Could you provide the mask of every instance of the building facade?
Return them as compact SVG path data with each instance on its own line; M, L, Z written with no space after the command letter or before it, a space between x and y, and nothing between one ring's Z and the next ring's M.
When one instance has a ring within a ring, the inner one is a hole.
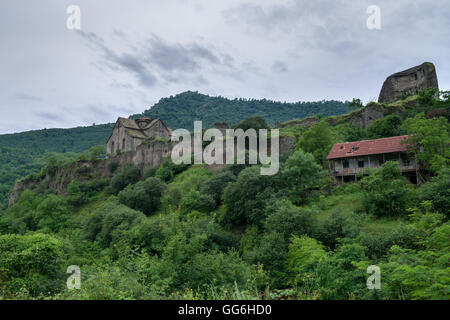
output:
M336 183L341 183L358 180L358 175L363 175L368 173L368 169L375 169L381 167L382 164L388 161L398 161L402 174L408 178L413 183L420 183L420 167L413 157L407 153L407 146L402 141L407 140L408 135L401 136L352 142L337 143L332 148L327 158L329 161L330 174L334 177Z
M170 139L171 134L171 130L167 128L161 119L156 119L146 118L136 119L118 118L110 136L107 141L106 146L106 151L111 157L123 152L134 151L141 144L146 141L154 140L156 138Z

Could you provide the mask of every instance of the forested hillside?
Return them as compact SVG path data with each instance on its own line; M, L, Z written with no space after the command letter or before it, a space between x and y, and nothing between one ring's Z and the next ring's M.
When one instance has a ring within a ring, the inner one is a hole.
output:
M13 134L0 135L0 208L7 204L7 196L15 181L20 178L31 173L38 172L43 165L50 154L54 152L61 153L80 153L86 151L91 147L100 144L104 144L112 129L112 124L105 124L86 127L80 127L69 129L49 129L37 130Z
M204 120L204 126L211 126L216 122L221 122L225 121L231 124L238 122L251 115L257 114L262 115L272 124L276 121L284 121L316 114L331 115L338 115L348 111L346 104L336 101L304 102L290 104L265 100L249 100L239 99L231 100L219 97L212 97L194 92L185 92L172 97L162 99L150 109L139 115L133 117L149 116L153 118L159 117L169 126L173 128L193 128L193 120ZM13 134L0 135L0 208L5 207L7 196L13 185L15 180L30 173L37 172L51 152L66 153L79 153L87 151L91 146L104 145L111 132L113 124L99 125L66 129L45 129Z
M223 97L212 97L196 92L189 91L167 98L163 98L150 109L143 112L142 114L134 115L133 118L138 118L143 116L147 116L153 118L161 118L170 128L181 128L192 129L194 120L203 120L203 127L211 127L216 122L226 122L231 125L253 115L259 115L265 118L269 125L273 125L277 122L284 122L293 119L301 119L308 116L322 114L323 116L340 115L348 112L347 102L343 102L331 100L327 101L286 103L273 101L264 99L260 100L254 99L235 99L231 100Z
M366 130L342 121L331 127L325 118L310 128L295 126L282 128L279 134L297 137L294 151L280 156L280 172L271 176L260 175L260 165L229 165L217 173L199 165L174 164L168 157L159 168L150 168L143 172L133 165L120 165L116 159L104 160L99 150L92 149L89 155L73 157L51 157L39 173L23 178L27 185L12 207L0 213L0 299L325 299L450 299L449 257L450 243L450 127L449 123L450 93L445 93L439 101L433 91L424 91L414 98L418 103L408 107L403 118L393 114L376 120ZM409 134L408 142L415 150L424 149L416 155L425 167L427 182L419 186L413 185L404 178L396 161L389 161L359 177L358 182L336 186L328 174L326 156L333 143L363 138L379 138L399 134ZM67 288L67 266L78 265L81 271L81 289L72 291ZM381 269L381 288L372 290L367 287L367 268L372 264ZM253 117L240 123L240 128L255 123L267 128L263 118Z

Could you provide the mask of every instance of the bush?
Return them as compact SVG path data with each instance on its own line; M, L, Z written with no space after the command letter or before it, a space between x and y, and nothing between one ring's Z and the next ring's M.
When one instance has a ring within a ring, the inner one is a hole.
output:
M225 171L219 173L215 175L210 179L202 183L200 190L201 193L211 196L214 200L217 205L220 204L223 192L226 187L228 183L236 181L236 176L229 171Z
M433 177L431 181L425 184L420 188L420 192L418 192L418 196L420 201L431 200L432 202L433 211L449 215L450 209L450 168L443 168L437 176Z
M305 153L303 150L299 149L292 154L287 160L285 165L281 172L282 178L288 186L290 198L295 204L302 204L305 199L305 191L319 187L322 183L322 179L325 175L325 173L320 166L316 163L313 155L309 153Z
M144 175L144 179L146 179L150 177L154 177L158 169L159 168L154 167L150 167L145 171Z
M133 165L127 165L121 172L114 176L111 182L112 190L114 194L118 194L121 190L125 189L128 185L136 183L140 178L140 171Z
M63 263L65 259L65 250L62 242L56 238L43 234L37 233L35 234L22 236L13 234L0 236L0 295L4 297L14 299L19 292L27 291L31 296L37 296L41 294L51 294L60 290L65 284L64 279L65 275Z
M265 223L265 231L268 233L276 233L283 236L286 242L294 235L298 236L310 234L312 229L313 217L314 212L306 209L300 209L289 204L289 203L281 201L277 201L268 205L266 209L267 215L268 216Z
M117 160L112 160L108 162L107 166L110 173L112 173L116 172L116 171L119 166L120 162Z
M357 236L359 233L359 228L355 220L355 217L345 217L340 208L339 208L332 211L331 215L324 220L318 227L315 231L315 237L328 247L332 249L338 244L338 240L343 238L350 237L352 238Z
M69 213L69 209L67 206L65 201L61 197L51 194L38 205L36 212L36 218L38 222L38 227L48 229L53 232L56 232L62 228L66 227L68 219Z
M195 255L187 266L187 273L189 276L186 280L186 287L195 289L200 288L206 288L212 285L221 287L232 288L236 285L240 288L247 288L248 282L254 280L254 275L252 271L252 268L242 261L236 252L225 253L212 251L212 252L202 253Z
M194 210L205 213L213 211L216 205L215 201L213 199L210 195L206 195L192 189L187 195L182 198L181 203L181 211L183 214L187 214Z
M66 200L67 198L67 203L73 206L78 206L85 203L87 199L85 193L81 191L80 185L77 180L73 180L68 184L67 189L67 193Z
M367 212L379 216L397 216L406 214L406 209L411 205L413 193L410 185L406 184L401 175L401 172L396 161L387 161L381 168L370 173L369 176L363 178L360 183L361 187L364 192L363 201L364 206Z
M168 157L163 160L163 162L160 167L156 170L155 175L155 176L163 181L167 182L172 180L174 176L186 170L189 166L188 164L184 164L184 163L178 165L173 163L170 157Z
M93 215L89 218L84 227L84 233L86 238L92 241L96 240L103 248L109 247L111 243L118 243L122 240L129 241L130 237L127 233L134 226L144 221L145 215L140 212L136 211L121 204L118 204L115 199L111 198L101 207L95 211Z
M331 129L326 120L323 120L308 129L300 138L297 143L297 147L303 150L308 153L312 154L317 162L324 164L327 156L333 144L332 135Z
M313 280L315 284L314 288L319 294L321 299L330 300L338 299L340 300L347 299L367 291L366 282L366 270L360 270L355 264L367 261L364 248L357 244L347 244L339 247L335 252L319 262L314 271Z
M161 202L161 197L166 187L165 183L157 178L151 177L143 181L139 182L134 185L130 185L120 192L118 196L120 202L125 205L136 210L138 210L148 215L153 213L160 208Z
M373 139L377 139L387 137L398 136L402 133L400 127L402 122L400 117L396 115L389 115L383 118L379 119L372 122L367 129L368 138Z
M224 192L224 202L226 209L226 215L221 218L224 223L241 224L257 224L261 225L265 219L265 206L267 200L274 196L272 186L274 186L274 178L271 176L261 175L259 166L252 166L241 171L236 181L228 184Z
M286 270L289 277L289 283L294 286L299 285L308 285L309 283L308 277L312 274L320 261L328 256L323 246L317 240L304 236L300 237L294 236L291 241L287 257Z

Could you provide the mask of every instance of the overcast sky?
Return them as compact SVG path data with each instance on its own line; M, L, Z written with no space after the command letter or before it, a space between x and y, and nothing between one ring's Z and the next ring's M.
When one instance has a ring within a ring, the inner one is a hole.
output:
M429 61L436 64L440 89L450 90L450 1L362 0L302 0L294 1L272 0L96 0L0 0L0 134L52 127L62 128L112 122L118 117L142 112L162 98L188 90L228 97L265 98L283 101L305 101L329 99L344 100L356 97L366 102L377 98L383 82L389 74ZM381 10L381 30L368 30L366 23L369 16L365 11L369 5L378 5ZM81 10L81 30L69 30L65 24L70 15L65 12L69 5L78 5Z

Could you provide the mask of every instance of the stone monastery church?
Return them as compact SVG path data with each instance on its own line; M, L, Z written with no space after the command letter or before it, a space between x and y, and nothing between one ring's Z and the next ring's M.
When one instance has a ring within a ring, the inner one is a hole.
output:
M153 140L156 138L163 138L170 139L171 133L171 129L166 126L161 119L142 118L138 119L133 119L121 118L119 117L106 144L106 152L112 156L125 152L134 150L144 142Z

